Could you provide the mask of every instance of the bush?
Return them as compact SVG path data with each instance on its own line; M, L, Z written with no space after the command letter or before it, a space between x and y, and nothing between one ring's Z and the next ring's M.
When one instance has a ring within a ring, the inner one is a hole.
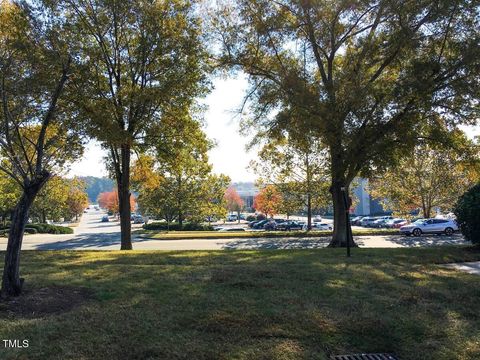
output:
M261 221L261 220L265 220L266 218L267 217L263 214L259 214L256 216L256 220Z
M50 224L39 223L37 224L27 224L25 228L24 233L29 234L35 234L39 233L44 234L46 233L51 234L73 234L73 229L68 227L54 225ZM0 236L8 236L9 228L0 229Z
M146 230L150 230L167 231L165 230L174 231L213 231L213 227L209 225L204 225L196 223L185 223L182 227L177 223L171 223L168 227L166 222L152 222L154 223L144 224L143 227Z
M246 217L246 221L251 222L251 221L255 221L257 219L256 216L253 215L249 215Z
M69 227L59 226L50 224L40 223L38 224L28 224L26 225L26 229L35 229L38 233L59 234L73 234L73 229Z
M457 222L463 235L465 236L466 240L470 241L473 243L480 244L480 183L470 189L461 196L455 205L454 212L457 218Z

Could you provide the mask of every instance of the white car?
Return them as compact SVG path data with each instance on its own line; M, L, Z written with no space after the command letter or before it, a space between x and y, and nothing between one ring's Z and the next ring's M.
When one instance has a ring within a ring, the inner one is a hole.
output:
M226 219L227 222L233 222L238 220L238 216L235 214L229 214Z
M452 235L454 232L459 230L458 226L454 220L448 219L423 219L410 224L400 227L400 232L408 236L410 235L419 236L425 233L435 233L439 234L443 233L447 235Z
M311 224L313 230L329 231L333 230L333 225L331 224L315 222ZM303 230L306 230L307 228L307 224L303 225Z

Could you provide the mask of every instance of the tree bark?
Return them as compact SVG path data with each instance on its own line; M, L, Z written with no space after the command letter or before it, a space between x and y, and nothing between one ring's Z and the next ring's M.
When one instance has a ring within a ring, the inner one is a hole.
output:
M13 211L11 224L9 232L7 248L5 255L5 262L2 280L2 286L0 294L3 297L17 296L21 294L24 279L20 277L19 273L20 257L21 248L25 227L28 221L29 211L32 204L37 194L50 177L49 173L45 172L33 182L26 184L22 195Z
M122 145L120 150L121 152L121 170L120 174L117 174L117 180L119 203L120 224L121 232L121 250L132 250L131 233L131 212L130 199L131 195L130 190L130 145Z
M347 193L347 198L349 198L348 186L345 182L341 181L333 181L330 188L330 192L332 196L334 211L334 227L333 236L331 241L328 247L347 247L347 223L346 214L348 210L345 205L342 188L345 188ZM349 246L353 247L357 246L352 238ZM352 230L348 229L350 231Z

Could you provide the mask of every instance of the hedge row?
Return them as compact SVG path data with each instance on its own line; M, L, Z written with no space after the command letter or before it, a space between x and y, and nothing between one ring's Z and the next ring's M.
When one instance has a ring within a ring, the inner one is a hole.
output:
M44 234L48 233L49 234L73 234L73 229L69 227L59 226L56 225L39 223L40 224L27 224L25 230L25 234L34 234L39 233ZM0 230L0 236L7 236L10 228L4 228Z
M205 225L194 223L186 223L181 226L177 223L171 223L168 225L164 222L154 222L152 223L144 224L143 227L146 230L156 230L160 231L164 230L175 231L213 231L213 227L209 225Z

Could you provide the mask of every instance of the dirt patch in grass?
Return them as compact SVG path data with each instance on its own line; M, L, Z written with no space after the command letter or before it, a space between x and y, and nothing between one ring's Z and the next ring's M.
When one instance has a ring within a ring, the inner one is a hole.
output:
M50 286L38 288L25 288L21 296L0 300L0 318L39 318L62 313L67 312L93 299L93 292L87 288L68 286Z

